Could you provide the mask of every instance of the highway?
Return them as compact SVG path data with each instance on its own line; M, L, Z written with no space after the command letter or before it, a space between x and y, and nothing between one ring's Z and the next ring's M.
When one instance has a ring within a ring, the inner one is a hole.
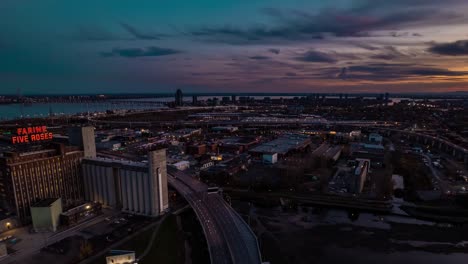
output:
M201 224L205 234L212 264L225 263L237 264L262 263L257 240L250 228L243 220L223 199L219 194L215 193L208 194L206 185L196 180L191 176L184 172L168 167L168 183L178 191L188 202L194 210Z

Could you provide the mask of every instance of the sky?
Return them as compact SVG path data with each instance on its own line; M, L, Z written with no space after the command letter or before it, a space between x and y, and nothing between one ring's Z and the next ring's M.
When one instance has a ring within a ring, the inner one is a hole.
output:
M0 94L166 93L181 89L185 92L290 92L311 93L320 92L369 93L440 92L468 91L468 0L287 0L200 0L194 1L170 0L85 0L75 1L53 0L0 0Z

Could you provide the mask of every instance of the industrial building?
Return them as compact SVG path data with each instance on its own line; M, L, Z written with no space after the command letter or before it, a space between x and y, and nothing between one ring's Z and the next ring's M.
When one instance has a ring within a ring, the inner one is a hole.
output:
M137 260L135 256L135 252L133 251L115 250L111 250L106 258L106 263L109 264L130 264L137 263Z
M34 231L37 232L50 231L55 232L60 223L60 215L62 212L62 203L60 198L47 198L49 199L44 199L37 202L30 207L31 211L32 223Z
M355 188L354 188L356 193L361 193L364 187L365 182L366 182L369 171L370 164L370 160L362 159L360 160L356 160L358 163L354 172L355 178L355 183L356 181Z
M0 159L0 195L2 201L1 206L5 211L11 212L17 216L23 223L31 223L31 212L30 207L40 200L54 197L61 198L63 206L73 205L83 201L83 182L81 172L81 159L84 157L95 157L96 154L93 127L74 127L69 129L69 141L72 146L68 146L62 143L55 143L49 142L38 148L38 146L29 144L24 144L12 151L8 152L4 152Z
M89 157L96 157L95 133L95 127L87 126L89 127L71 127L68 129L69 141L70 144L82 148L84 153L84 157L88 158Z
M38 151L26 152L5 152L0 159L0 182L3 186L0 190L0 195L2 198L2 207L7 211L14 212L23 223L29 223L31 219L30 206L40 199L55 197L60 197L65 205L74 203L83 200L83 185L81 173L81 159L84 155L83 151L75 147L69 147L62 144L53 144L49 147Z
M188 161L179 161L177 162L170 165L170 166L175 168L179 170L185 170L189 168L190 168L190 162Z
M160 216L168 207L167 173L166 170L166 150L151 151L148 155L148 163L136 162L98 158L89 158L83 160L84 191L86 200L99 202L101 205L123 210L122 211L134 214L150 216Z
M77 224L91 217L96 216L102 213L102 206L100 203L96 202L88 202L76 207L72 208L67 211L60 214L60 223L65 226L69 226Z
M385 156L385 148L383 145L375 144L357 143L353 143L350 148L351 156L352 157L356 159L369 159L372 163L372 167L380 167L384 166Z
M279 156L283 156L287 154L292 151L298 151L303 150L310 145L311 141L310 137L306 135L294 134L288 134L280 137L272 141L264 143L248 151L253 154L260 154L262 155L266 153L278 153Z

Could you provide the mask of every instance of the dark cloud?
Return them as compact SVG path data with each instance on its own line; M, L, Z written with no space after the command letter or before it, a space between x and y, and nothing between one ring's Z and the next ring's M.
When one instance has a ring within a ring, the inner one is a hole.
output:
M404 1L400 0L392 1L369 1L356 1L351 8L344 9L332 8L319 10L315 12L292 10L286 10L270 8L263 10L263 13L273 19L275 26L258 25L246 28L242 28L228 25L219 27L207 27L192 31L188 34L204 40L235 44L271 43L300 40L321 39L329 35L341 37L360 37L375 36L369 32L380 30L393 30L407 26L413 27L420 25L428 26L433 25L445 25L466 22L467 18L463 12L449 11L441 6L440 1L431 0L425 1ZM395 37L409 37L412 33L394 31L389 34ZM454 2L456 0L449 0L443 4ZM381 36L389 36L387 33Z
M446 7L451 5L463 4L467 2L464 0L447 0L443 1L437 0L410 0L412 1L404 0L394 0L390 1L386 0L360 0L355 2L355 6L351 9L356 12L365 12L378 11L387 9L408 8L412 8L429 7L433 8L442 7Z
M372 55L369 57L373 59L386 60L392 60L404 58L406 57L406 55L402 53L396 48L392 46L386 46L382 49L383 51L384 52L377 54Z
M323 52L315 51L311 50L302 55L298 57L296 57L297 60L305 62L317 62L330 63L334 63L337 61L334 57L329 54Z
M342 68L336 76L341 79L356 80L386 81L395 81L415 77L425 77L429 78L434 76L443 77L453 77L464 76L468 74L468 72L462 71L451 71L447 69L420 66L411 64L371 64L367 65L362 65L350 66L346 68Z
M249 57L250 59L255 60L267 60L271 58L267 56L263 56L259 55L257 56L253 56Z
M377 50L378 50L381 48L374 46L363 43L354 43L352 44L358 47L363 49L372 51Z
M279 54L280 53L280 49L270 48L268 51L275 54Z
M462 55L468 55L468 40L458 40L460 41L450 42L452 43L433 44L429 49L429 51L436 54L453 56Z
M106 57L112 57L116 56L132 58L137 57L154 57L170 55L180 53L180 51L172 49L156 47L152 46L154 47L149 47L145 49L139 48L126 48L128 49L115 48L110 52L103 52L102 51L101 56Z
M127 23L120 23L121 26L130 34L137 39L146 40L158 40L164 37L166 37L169 35L158 33L151 33L143 32L135 27Z
M347 75L347 68L345 67L343 67L340 72L337 76L338 78L342 79L346 79Z

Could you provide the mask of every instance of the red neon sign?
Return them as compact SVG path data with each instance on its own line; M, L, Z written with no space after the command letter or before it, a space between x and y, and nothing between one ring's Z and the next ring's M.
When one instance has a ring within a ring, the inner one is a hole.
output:
M18 135L12 137L12 140L11 138L13 144L26 143L50 140L53 138L53 134L47 131L47 127L45 126L33 126L31 127L25 127L17 128L16 132L17 134Z

